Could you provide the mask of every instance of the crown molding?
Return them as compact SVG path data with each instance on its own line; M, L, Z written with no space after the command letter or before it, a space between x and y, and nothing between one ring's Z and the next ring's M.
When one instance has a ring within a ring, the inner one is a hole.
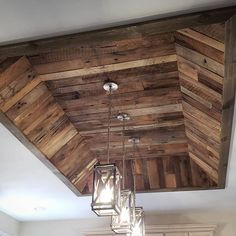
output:
M216 231L217 225L211 224L175 224L173 225L147 225L145 228L146 234L169 233L184 232L192 233L193 232L208 232L213 234ZM113 234L110 228L106 227L102 227L104 228L97 228L90 230L85 230L81 233L84 235L91 235L89 236L96 235L109 235Z

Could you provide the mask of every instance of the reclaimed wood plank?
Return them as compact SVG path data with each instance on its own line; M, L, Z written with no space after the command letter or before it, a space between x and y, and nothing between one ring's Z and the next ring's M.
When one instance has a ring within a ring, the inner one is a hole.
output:
M106 73L116 71L129 69L147 66L165 63L168 62L172 62L177 61L176 55L174 53L173 55L169 55L165 56L150 58L137 60L135 61L123 62L114 64L98 66L94 67L78 69L76 69L68 71L58 72L46 74L41 75L42 82L43 81L57 80L62 79L76 77L80 76L93 75L102 73Z

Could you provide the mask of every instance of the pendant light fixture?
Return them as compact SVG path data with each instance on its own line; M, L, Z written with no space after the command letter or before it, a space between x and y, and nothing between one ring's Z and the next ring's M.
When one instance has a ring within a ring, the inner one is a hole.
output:
M144 212L142 207L135 207L135 214L134 225L130 234L127 235L129 236L145 236L145 232L144 217ZM138 155L139 153L137 145L140 141L140 139L136 137L131 137L130 139L129 137L129 142L133 143L133 147L134 155L135 157L135 152L137 149ZM134 162L133 163L133 181L134 187L133 185L134 196L135 206L136 204L136 176ZM139 157L140 159L140 154Z
M113 216L112 217L111 223L111 227L114 232L118 234L127 234L131 233L134 226L135 214L135 207L134 194L131 190L127 189L125 189L125 171L126 167L125 162L125 153L126 155L125 146L125 134L124 136L125 128L125 122L130 119L129 115L125 113L122 113L118 114L117 119L120 120L123 124L122 137L123 157L123 166L122 181L121 202L121 210L119 215Z
M94 166L93 175L93 185L92 202L91 206L93 211L99 216L105 216L120 215L120 186L121 176L117 167L115 164L110 163L110 137L111 115L111 96L112 92L118 89L118 85L113 82L109 81L104 84L103 88L108 92L109 107L108 114L108 130L107 153L107 164L98 164Z
M144 212L142 207L136 207L135 210L135 220L134 225L132 231L129 235L130 236L145 236L144 218Z

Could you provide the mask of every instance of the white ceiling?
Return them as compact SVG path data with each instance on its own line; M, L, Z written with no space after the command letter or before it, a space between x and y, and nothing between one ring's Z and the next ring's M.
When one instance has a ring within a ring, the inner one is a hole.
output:
M21 41L27 39L32 39L68 33L77 32L84 30L93 29L130 22L134 22L141 18L159 18L165 16L174 15L182 13L191 12L228 6L236 4L236 0L179 0L177 1L169 0L98 0L27 0L0 0L0 43L6 43L10 41Z
M174 14L174 12L187 12L230 5L236 1L225 0L183 0L179 1L167 0L163 1L149 0L147 5L147 0L88 0L84 1L78 0L69 0L65 1L59 0L23 0L19 1L15 0L0 0L0 42L5 42L15 40L22 40L28 38L40 38L46 35L55 35L67 32L74 32L86 29L96 28L113 24L119 24L117 22L134 21L138 18L148 17L153 15ZM97 217L90 211L90 197L77 197L5 128L0 123L0 210L1 210L19 220L41 220ZM236 150L236 137L232 146L227 189L223 190L210 191L139 194L137 198L138 204L142 205L147 212L174 212L195 211L203 209L226 210L231 210L236 209L236 160L233 156Z

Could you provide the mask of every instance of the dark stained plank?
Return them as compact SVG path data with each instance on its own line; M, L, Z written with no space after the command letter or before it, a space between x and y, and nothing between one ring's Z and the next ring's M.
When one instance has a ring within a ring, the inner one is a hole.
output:
M144 184L144 189L148 191L149 189L150 191L150 186L149 179L148 175L147 162L144 158L142 161L142 172Z
M218 41L224 43L225 41L225 22L220 22L222 23L210 24L208 26L208 24L200 26L190 27L192 28L196 31L197 31L209 37L213 38Z
M82 47L84 48L78 47L58 50L51 52L47 53L43 53L29 57L30 62L32 63L36 71L40 74L46 74L58 72L78 69L95 67L103 65L109 65L118 63L138 60L142 59L158 57L175 54L175 48L173 42L174 42L173 33L168 33L164 34L157 34L152 36L146 37L140 37L129 39L115 40L111 42L104 41L96 45L87 44Z
M58 96L62 92L64 88L67 89L73 88L73 86L77 86L89 84L94 83L102 83L107 80L107 78L117 83L122 86L124 81L127 82L131 81L135 83L140 81L148 83L150 80L159 80L163 81L166 79L174 78L178 78L178 68L176 62L171 62L167 63L158 64L153 66L148 66L130 69L122 70L119 71L99 74L95 76L93 75L84 76L80 77L68 78L65 79L48 81L47 84L52 92L56 95L59 93ZM120 90L116 91L120 93ZM154 84L157 85L157 83Z
M157 164L158 171L159 177L159 182L160 188L164 188L166 187L166 183L164 173L164 168L163 161L162 159L158 159L156 160Z

